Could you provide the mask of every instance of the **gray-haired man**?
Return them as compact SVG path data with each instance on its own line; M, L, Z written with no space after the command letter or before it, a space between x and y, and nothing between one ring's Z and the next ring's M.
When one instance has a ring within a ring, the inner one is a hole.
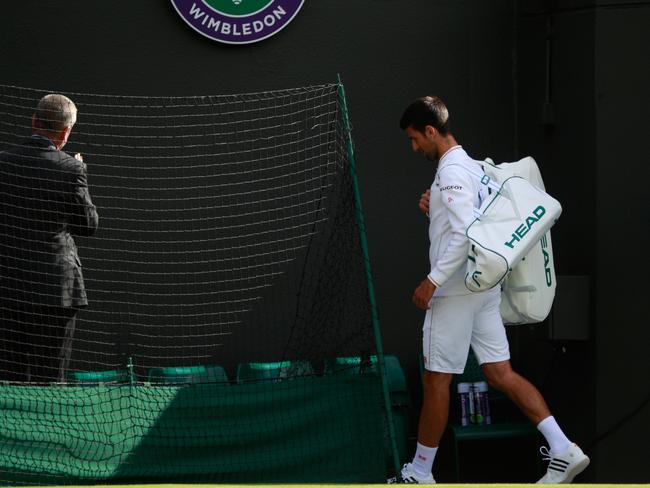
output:
M70 358L76 313L88 304L77 249L73 237L93 235L98 225L98 215L89 195L86 166L80 154L70 156L61 150L66 143L77 118L77 108L70 99L62 95L50 94L40 100L32 117L32 137L0 154L0 294L1 298L0 317L2 321L0 333L0 380L38 382L64 381Z

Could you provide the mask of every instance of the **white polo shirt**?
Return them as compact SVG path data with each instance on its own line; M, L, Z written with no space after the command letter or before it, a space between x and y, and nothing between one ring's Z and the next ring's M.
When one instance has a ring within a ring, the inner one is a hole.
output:
M469 241L465 233L466 229L474 219L474 208L478 208L487 195L483 187L465 168L471 168L483 174L482 165L468 156L461 146L454 146L440 158L434 182L431 187L429 207L429 233L430 245L429 254L431 269L428 277L438 286L433 296L443 296L466 295L472 293L466 287L464 282L469 248Z

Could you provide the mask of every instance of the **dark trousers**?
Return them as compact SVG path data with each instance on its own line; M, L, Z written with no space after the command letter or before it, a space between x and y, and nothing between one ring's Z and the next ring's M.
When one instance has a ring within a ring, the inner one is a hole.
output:
M0 310L0 380L8 381L40 383L44 382L65 381L65 377L70 361L77 309L35 305L4 303Z

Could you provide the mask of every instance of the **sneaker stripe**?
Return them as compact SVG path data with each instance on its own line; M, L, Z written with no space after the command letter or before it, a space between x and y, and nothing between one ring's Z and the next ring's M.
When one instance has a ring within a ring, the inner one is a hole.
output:
M566 468L558 468L554 466L550 465L548 466L548 470L552 470L557 472L564 473L566 472Z
M550 461L553 462L561 464L568 466L571 463L562 459L556 458L554 458Z
M549 466L555 466L556 468L560 468L565 470L569 465L568 464L564 464L556 463L555 461L551 461L549 464Z

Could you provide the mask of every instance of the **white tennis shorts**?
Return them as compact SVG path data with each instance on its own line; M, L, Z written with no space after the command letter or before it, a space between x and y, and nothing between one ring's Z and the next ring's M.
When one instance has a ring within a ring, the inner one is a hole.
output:
M501 295L498 287L486 292L474 293L467 295L434 297L426 313L423 329L423 344L424 366L429 371L461 374L464 370L470 346L472 347L479 364L504 361L510 359L509 347L499 308Z

